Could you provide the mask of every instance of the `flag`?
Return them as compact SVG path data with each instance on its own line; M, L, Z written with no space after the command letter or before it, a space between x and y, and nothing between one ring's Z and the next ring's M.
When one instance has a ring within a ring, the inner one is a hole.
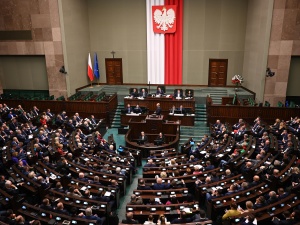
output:
M154 84L164 84L164 75L165 67L164 69L165 63L165 57L164 53L165 49L165 36L162 34L154 33L153 30L152 7L154 5L164 5L164 0L144 0L146 1L147 29L147 74L148 78L147 82L150 82Z
M182 67L183 45L183 0L146 0L147 30L147 70L148 82L159 84L182 84ZM161 29L160 33L154 33L155 28ZM175 33L166 33L170 31Z
M87 73L90 80L91 81L93 81L94 77L92 66L91 57L90 58L90 54L89 52L88 61L88 69Z
M97 53L95 53L94 56L94 75L99 81L100 76L98 64Z

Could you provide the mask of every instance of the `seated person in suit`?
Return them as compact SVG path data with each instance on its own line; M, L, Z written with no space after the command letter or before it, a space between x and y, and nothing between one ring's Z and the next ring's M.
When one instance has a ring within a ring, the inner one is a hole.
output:
M174 104L170 110L170 113L173 114L175 113L176 109L176 108Z
M174 96L176 99L180 99L184 97L183 96L182 90L178 89L174 91Z
M127 212L126 215L126 219L122 220L122 223L125 224L138 224L139 222L133 219L133 212Z
M156 182L153 186L152 188L155 190L165 190L170 188L171 187L169 178L168 181L168 183L164 183L162 182L162 178L158 178L157 177Z
M140 107L138 103L135 108L133 110L134 113L142 113L142 109Z
M83 212L80 213L79 216L85 219L90 220L96 220L97 222L97 224L102 225L104 221L102 221L104 220L97 215L98 214L93 215L92 210L91 208L86 208L85 211L85 216Z
M186 91L186 97L188 97L192 98L193 96L193 92L191 90L187 90L189 91Z
M148 94L144 88L143 88L140 93L139 96L145 98L146 98Z
M130 96L134 98L139 97L139 94L136 88L134 88L130 95L132 95Z
M156 95L164 95L164 91L160 88L162 87L158 87L156 93Z
M180 107L176 110L178 114L178 112L181 114L185 114L186 112L185 107L184 109L182 105L180 105Z
M177 224L186 223L190 223L192 221L191 218L188 218L185 211L182 210L180 213L180 217L178 218L173 219L171 222L171 224Z
M144 164L144 168L151 167L156 167L156 165L153 161L153 159L149 159L145 165Z
M138 185L137 190L152 190L152 188L151 187L146 185L145 182L145 180L141 179L140 178Z
M156 107L157 105L157 107L154 113L154 114L159 115L161 115L161 111L162 111L160 107L160 103L157 103Z
M144 131L142 131L140 136L139 137L139 142L142 143L143 142L144 143L148 142L148 138L145 134Z
M155 141L162 143L161 144L165 143L165 138L163 134L162 133L161 131L157 137L156 137Z
M127 114L128 113L132 113L133 111L130 104L129 103L125 109L125 113Z

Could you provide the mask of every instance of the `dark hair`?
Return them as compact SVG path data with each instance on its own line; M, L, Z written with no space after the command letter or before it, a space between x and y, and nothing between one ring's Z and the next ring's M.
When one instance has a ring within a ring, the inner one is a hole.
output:
M206 216L206 214L204 210L200 209L199 212L201 218L205 218Z
M148 220L153 221L153 215L151 213L148 217Z
M232 202L230 206L231 208L236 210L238 206L237 205L235 202Z
M253 222L255 218L256 217L252 214L249 214L248 217L249 222Z
M282 213L285 218L291 217L290 216L291 213L289 211L285 211Z
M74 192L75 189L72 185L69 189L69 192L72 192L70 193Z

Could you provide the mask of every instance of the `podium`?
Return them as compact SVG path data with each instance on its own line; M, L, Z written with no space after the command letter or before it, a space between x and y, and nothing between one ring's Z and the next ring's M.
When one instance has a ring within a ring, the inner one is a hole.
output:
M129 147L141 150L143 158L148 157L151 150L156 150L168 148L175 148L177 151L179 141L180 127L181 123L180 120L174 121L165 121L163 115L156 116L152 115L147 115L145 119L137 120L138 117L132 118L128 121L129 126L129 130L125 136L126 146ZM164 133L165 139L165 143L161 145L155 146L154 141L160 132ZM136 141L140 135L141 131L144 131L146 136L148 136L148 143L144 143L140 144L136 142Z

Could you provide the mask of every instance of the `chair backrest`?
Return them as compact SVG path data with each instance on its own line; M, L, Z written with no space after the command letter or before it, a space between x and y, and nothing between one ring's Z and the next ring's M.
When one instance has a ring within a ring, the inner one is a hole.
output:
M295 102L291 101L290 102L289 107L291 108L295 108L296 106Z
M178 88L176 89L174 89L174 95L176 95L178 90L180 90L180 92L183 96L183 90Z
M138 88L129 88L129 94L131 94L132 93L134 89L136 89L138 93Z
M278 101L277 106L279 107L283 107L285 105L280 101Z
M194 95L194 90L192 89L186 89L185 92L185 96L187 96L189 92L190 91L193 97Z
M267 101L266 100L264 106L266 107L270 107L270 103Z
M156 87L158 88L156 89L161 88L161 89L165 94L166 92L166 87L164 85L160 85Z
M148 93L148 88L145 88L143 87L139 89L139 93L143 92L142 91L142 89L145 89L145 92Z

